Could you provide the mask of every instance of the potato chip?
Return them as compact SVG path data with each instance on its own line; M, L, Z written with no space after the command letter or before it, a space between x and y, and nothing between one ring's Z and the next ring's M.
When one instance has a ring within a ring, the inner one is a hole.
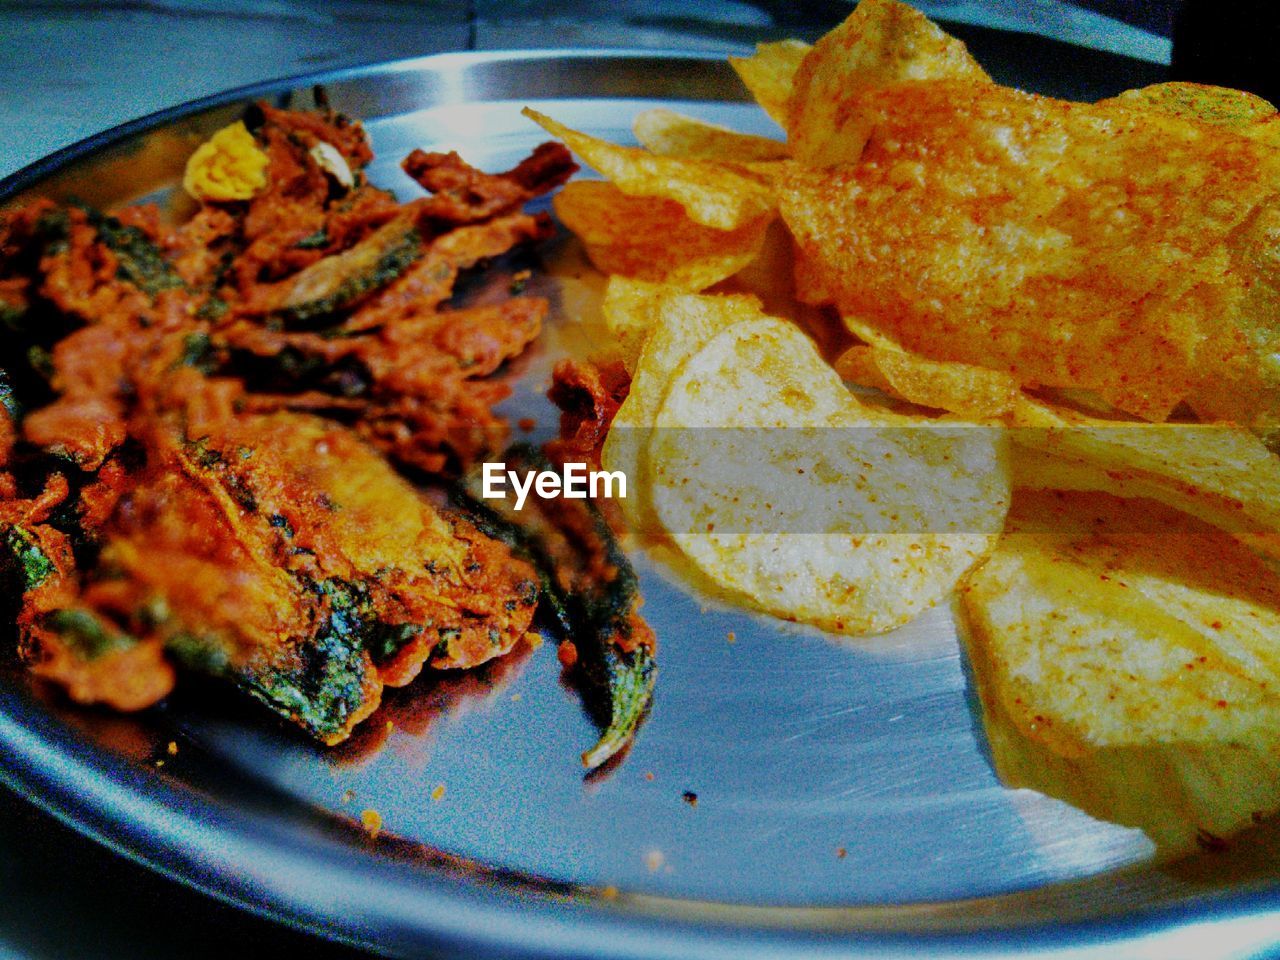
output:
M571 129L526 107L522 113L559 138L585 161L628 196L664 198L680 204L690 219L696 223L721 230L733 230L761 220L773 211L774 203L770 184L741 168L707 160L659 156L636 147L620 146Z
M671 294L654 285L618 284L611 282L613 323L630 327L651 325L632 371L632 381L628 396L615 415L600 456L603 466L610 471L621 470L630 480L632 495L620 501L633 532L655 532L657 528L648 497L647 471L647 449L654 424L669 385L686 360L725 327L757 314L760 302L751 296L704 296Z
M664 285L615 275L608 278L601 305L601 311L605 327L618 343L620 354L628 371L634 379L639 355L651 330L658 322L660 305L663 297L672 293L672 289Z
M1253 823L1253 815L1280 808L1280 613L1280 576L1228 535L1154 503L1095 494L1018 494L1010 520L1011 529L987 561L970 575L961 592L970 651L997 770L1008 783L1040 789L1073 802L1095 815L1145 829L1161 845L1180 853L1193 847L1201 831L1220 837Z
M729 57L730 64L758 103L772 119L786 130L788 124L789 104L793 91L795 74L812 47L801 41L789 39L776 42L758 44L754 55L748 58Z
M835 369L845 379L863 386L873 387L914 404L982 419L1002 415L1012 409L1019 394L1018 383L1008 374L968 364L928 360L900 350L864 345L855 345L844 352L835 362Z
M860 157L872 125L872 116L861 109L860 101L867 90L907 81L950 79L972 84L989 84L989 77L969 54L963 43L947 34L912 7L894 0L863 0L843 23L820 39L797 70L789 108L788 143L796 160L818 168L853 162Z
M877 633L899 626L940 601L993 543L1007 508L1009 488L1000 436L996 431L953 426L948 438L922 418L899 417L858 404L805 336L791 324L760 315L724 329L684 362L663 399L648 452L648 483L656 517L699 571L751 604L779 616L851 634Z
M1029 489L1094 490L1126 497L1146 497L1185 512L1227 532L1253 534L1280 533L1280 461L1253 433L1228 424L1152 424L1092 419L1022 397L1013 418L1015 485Z
M786 159L789 155L785 142L737 132L725 127L686 116L664 108L655 108L638 114L633 123L633 131L640 144L653 153L666 156L697 158L744 164L765 162Z
M1229 129L1240 134L1280 145L1280 119L1274 106L1262 98L1248 92L1215 86L1185 82L1166 82L1124 92L1114 98L1098 102L1099 108L1111 105L1124 108L1147 110L1185 119L1196 120Z
M1004 370L1026 385L1088 389L1130 414L1163 421L1185 399L1200 417L1256 425L1280 422L1280 271L1271 253L1280 225L1280 150L1211 127L1153 113L1126 111L1122 136L1118 135L1116 109L1049 100L990 84L929 81L867 91L859 98L876 131L860 163L826 171L788 164L776 182L781 213L796 239L801 258L819 271L819 289L831 296L842 315L861 318L912 353Z
M575 181L566 185L552 200L558 217L583 243L591 263L602 272L663 284L676 290L694 292L713 285L741 270L756 256L764 240L768 220L763 218L732 230L717 230L692 222L678 203L660 198L627 196L610 183L599 181Z

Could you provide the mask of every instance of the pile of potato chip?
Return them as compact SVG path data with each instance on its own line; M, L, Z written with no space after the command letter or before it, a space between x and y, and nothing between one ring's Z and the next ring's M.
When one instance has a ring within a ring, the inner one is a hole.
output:
M1269 104L1234 90L1166 83L1095 104L1067 104L995 85L958 41L898 0L863 0L848 20L815 44L770 43L732 64L759 104L785 130L786 143L738 133L660 109L636 118L637 147L609 144L526 110L606 179L570 183L555 200L556 211L608 279L602 311L633 381L603 449L604 465L632 479L624 510L634 531L664 532L709 583L755 609L851 635L885 632L955 597L998 770L1007 782L1059 795L1101 818L1144 829L1169 855L1213 845L1280 808L1280 460L1266 444L1280 429L1280 117Z

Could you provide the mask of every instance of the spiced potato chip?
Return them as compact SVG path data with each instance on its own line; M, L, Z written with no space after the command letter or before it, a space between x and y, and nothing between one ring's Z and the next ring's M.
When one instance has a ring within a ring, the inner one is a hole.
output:
M694 223L677 202L660 198L628 196L612 184L601 181L575 181L566 185L552 200L557 216L583 243L589 259L600 272L663 284L679 291L695 292L713 285L738 272L755 257L763 243L768 220L764 217L731 230L721 230Z
M880 633L907 622L946 597L962 575L989 550L1002 523L1010 491L999 432L956 424L940 429L923 418L897 416L857 403L805 335L789 323L760 315L723 329L683 363L666 393L648 448L647 478L656 517L699 571L752 605L780 616L851 634Z
M763 179L740 167L702 159L661 156L636 147L622 146L573 130L530 108L521 112L564 142L589 165L629 196L665 199L679 203L694 223L721 230L733 230L755 222L772 213L775 206L770 185Z

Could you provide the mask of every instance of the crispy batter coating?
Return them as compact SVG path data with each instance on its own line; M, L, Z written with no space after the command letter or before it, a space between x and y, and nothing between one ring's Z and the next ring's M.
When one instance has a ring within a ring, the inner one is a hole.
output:
M383 686L407 684L422 668L465 669L507 653L529 630L539 594L536 570L459 514L439 507L395 471L384 454L425 474L464 467L503 440L506 426L491 410L508 388L496 374L536 338L548 305L528 296L464 308L449 303L460 272L548 235L548 220L520 212L524 202L562 182L575 169L563 147L546 146L506 175L480 174L455 156L414 155L413 168L434 196L403 204L367 183L362 170L372 156L361 126L331 113L296 113L261 105L248 124L268 163L265 183L249 200L206 201L186 223L171 227L154 208L131 208L111 218L88 208L37 201L0 218L0 569L5 593L20 595L17 623L21 647L36 672L62 686L76 700L138 710L165 696L181 668L222 677L325 743L337 743L377 707Z

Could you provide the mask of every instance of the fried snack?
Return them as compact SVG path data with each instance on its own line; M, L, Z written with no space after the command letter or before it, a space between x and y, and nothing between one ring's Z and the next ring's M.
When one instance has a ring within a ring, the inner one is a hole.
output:
M247 200L267 185L266 171L270 161L241 120L218 131L197 149L188 160L183 177L183 188L193 199L213 202Z
M633 131L640 144L652 153L669 156L695 158L744 164L782 160L789 156L787 144L767 138L739 133L728 128L682 115L664 108L655 108L638 114L633 122Z
M756 101L775 122L785 130L789 121L789 107L794 88L795 77L803 61L813 47L799 40L788 39L775 42L758 44L755 52L750 58L728 57L730 64Z
M1099 491L1123 497L1148 497L1229 533L1264 537L1255 543L1266 550L1266 537L1280 532L1280 461L1253 433L1228 424L1149 424L1098 419L1023 397L1015 405L1010 434L1014 444L1013 465L1016 485L1030 489Z
M737 273L757 255L763 242L768 219L763 217L733 230L719 230L694 223L676 201L629 196L610 183L598 181L579 181L569 184L554 197L554 208L561 222L582 241L590 261L603 273L662 284L677 291L698 292Z
M653 534L660 529L649 500L648 445L666 392L685 361L723 329L757 314L760 302L749 296L707 296L666 294L652 297L652 288L621 293L611 284L614 294L609 308L615 317L613 323L629 323L636 327L649 327L633 371L627 398L614 415L600 458L606 470L620 471L632 479L634 493L620 503L632 532ZM627 295L627 307L635 319L623 322L616 317L623 309L618 299Z
M1125 412L1161 421L1183 400L1203 417L1263 425L1275 419L1280 378L1273 357L1280 340L1275 320L1280 279L1267 254L1280 214L1276 191L1280 155L1268 145L1201 123L1115 106L1098 107L1054 101L987 84L929 80L865 90L858 103L873 132L859 163L826 171L792 167L780 179L780 208L806 259L820 272L820 285L841 312L875 327L906 349L931 359L963 362L1009 372L1022 384L1091 389Z
M564 147L548 144L505 175L483 174L452 155L413 154L408 169L433 195L403 204L367 183L363 170L372 156L359 125L332 113L291 113L260 104L248 124L222 137L266 158L265 177L247 199L197 191L204 202L190 221L170 227L155 208L125 208L113 216L42 200L6 213L0 226L4 430L0 449L0 574L17 601L19 644L36 672L63 686L74 699L138 710L166 695L178 670L214 674L326 743L338 743L377 706L383 686L407 683L423 668L464 669L505 654L528 630L539 596L537 570L460 514L435 506L391 468L383 453L426 474L461 469L502 442L507 426L491 409L509 390L494 374L536 337L547 303L527 296L468 308L448 306L459 271L546 235L550 220L521 212L525 201L560 184L575 168Z
M1127 91L1110 100L1102 101L1100 107L1109 104L1165 114L1170 116L1200 121L1225 128L1242 135L1280 146L1280 118L1275 107L1265 100L1248 92L1215 86L1183 82L1167 82Z
M774 208L771 190L765 180L745 168L701 159L661 156L633 147L619 146L573 130L526 107L522 112L549 132L564 141L573 151L627 195L671 200L679 204L694 223L720 230L734 230L755 222L771 214Z
M992 556L969 576L961 593L973 663L998 772L1013 785L1037 787L1068 798L1096 816L1143 828L1169 853L1188 853L1200 839L1225 837L1280 807L1280 741L1276 733L1280 710L1280 663L1273 638L1280 627L1280 576L1232 537L1150 501L1121 499L1101 494L1018 494L1007 532Z
M622 361L630 375L634 376L641 351L650 331L658 322L658 309L663 297L673 292L661 284L614 275L608 278L600 305L602 318L608 331L615 338Z
M805 336L786 322L758 315L721 330L678 368L657 414L645 466L655 515L680 548L703 573L753 606L784 617L855 635L883 632L906 623L947 596L963 574L993 546L1008 505L1009 485L1001 436L990 430L951 423L940 430L926 420L881 412L856 402Z
M1011 412L1020 396L1017 381L1007 374L974 365L932 361L889 347L854 345L839 356L833 367L846 380L883 391L917 405L961 414L978 419L994 417Z
M897 84L946 79L981 88L989 82L989 77L969 54L963 43L947 34L912 7L894 0L864 0L842 24L824 36L805 56L795 75L785 124L790 149L796 160L809 166L824 167L857 161L876 122L877 112L862 101L865 96L876 89Z

